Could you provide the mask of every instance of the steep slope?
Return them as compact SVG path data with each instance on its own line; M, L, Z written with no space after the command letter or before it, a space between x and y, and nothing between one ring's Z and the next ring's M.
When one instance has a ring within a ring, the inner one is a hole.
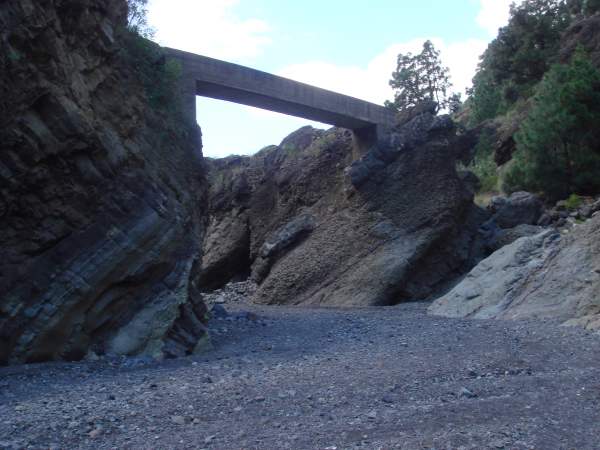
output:
M480 249L476 230L485 215L472 204L472 193L455 171L456 160L469 152L470 136L457 136L452 122L447 117L436 117L428 110L397 127L389 137L388 145L373 148L356 162L350 133L334 129L324 132L306 128L294 133L279 146L265 149L253 157L233 157L211 162L210 226L207 231L201 276L206 287L217 288L233 277L243 277L250 273L259 286L254 298L256 302L276 304L312 304L346 306L382 305L398 303L404 300L428 298L445 287L474 264Z
M203 232L203 197L205 190L200 148L194 142L195 129L176 125L169 112L150 105L153 94L139 67L134 67L128 47L138 52L152 52L145 42L124 33L127 3L123 0L27 0L0 5L1 54L0 115L0 364L57 359L79 359L88 353L177 355L192 351L204 334L205 307L191 282ZM157 57L153 67L156 73L166 73L163 60Z

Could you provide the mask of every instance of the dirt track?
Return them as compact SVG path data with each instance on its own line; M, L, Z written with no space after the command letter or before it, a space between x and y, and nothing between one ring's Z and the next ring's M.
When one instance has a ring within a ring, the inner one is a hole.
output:
M549 321L507 322L452 320L425 316L425 304L406 304L397 307L353 310L303 309L241 305L226 306L234 317L212 321L214 350L204 355L157 363L141 360L88 362L73 364L50 364L0 369L0 448L136 448L159 449L181 448L234 449L534 449L543 450L566 449L587 450L600 449L600 337L581 330L562 328ZM236 316L239 311L255 311L258 321Z

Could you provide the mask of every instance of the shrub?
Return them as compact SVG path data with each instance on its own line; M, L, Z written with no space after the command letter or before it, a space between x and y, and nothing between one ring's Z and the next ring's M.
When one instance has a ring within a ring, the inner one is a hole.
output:
M567 209L572 211L576 210L582 205L583 201L582 199L579 195L575 194L571 194L568 199L564 202L565 206Z
M182 70L181 66L177 61L165 60L161 47L153 42L133 32L126 32L125 41L125 48L129 64L133 65L145 89L146 95L150 104L154 108L175 112L179 108L178 83Z
M479 192L484 193L494 192L498 190L498 174L496 165L494 160L493 147L493 141L492 136L488 133L483 133L475 149L475 153L472 163L467 167L479 178L481 185Z

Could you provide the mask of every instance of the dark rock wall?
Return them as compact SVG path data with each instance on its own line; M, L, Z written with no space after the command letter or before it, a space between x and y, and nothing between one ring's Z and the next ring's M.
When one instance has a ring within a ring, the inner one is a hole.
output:
M393 304L401 301L427 298L444 289L474 264L480 256L477 228L487 217L472 204L472 193L460 179L455 169L456 161L469 151L448 119L426 112L411 119L392 133L389 147L375 147L358 161L353 162L350 133L335 129L325 132L304 128L278 146L269 148L252 157L233 157L211 162L211 225L207 231L202 275L215 281L215 288L225 283L241 261L236 255L245 253L245 264L251 264L252 276L260 285L254 299L259 302L282 304L315 304L344 306ZM237 225L235 234L230 230L233 216Z
M149 106L148 96L135 70L128 62L122 38L126 14L125 0L23 0L0 4L1 55L0 66L0 363L82 358L87 353L174 355L190 352L204 335L204 305L191 281L197 263L203 231L204 183L201 150L193 141L194 130L171 126L164 113Z

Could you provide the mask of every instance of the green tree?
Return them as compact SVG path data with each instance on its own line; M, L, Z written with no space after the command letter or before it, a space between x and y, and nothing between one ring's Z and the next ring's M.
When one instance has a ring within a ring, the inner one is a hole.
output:
M484 120L506 111L518 98L528 98L533 93L534 88L555 61L558 53L562 33L572 22L575 11L584 7L583 0L525 0L520 5L512 4L510 11L509 24L499 30L497 38L492 41L482 56L473 83L470 103L475 119Z
M551 68L537 88L531 112L516 135L517 149L511 166L504 181L504 188L508 193L523 189L545 193L551 199L566 198L570 193L589 194L600 192L600 73L592 64L584 51L580 47L569 64L555 65Z
M493 118L497 116L500 110L500 106L502 102L502 96L501 87L495 83L489 70L480 68L473 80L473 87L466 92L469 96L467 102L471 111L471 125L476 125L485 120Z
M399 110L404 110L426 100L432 100L437 102L439 110L449 105L448 93L452 85L449 80L449 69L443 66L440 57L440 52L436 50L432 42L428 40L423 45L422 52L416 56L410 53L398 55L396 71L392 73L392 78L389 83L392 88L396 90L393 102L387 101L386 106Z
M145 38L151 39L154 35L154 29L149 26L147 18L148 12L147 8L148 4L148 0L127 0L128 6L128 28L135 33Z
M600 0L566 0L569 8L572 14L577 15L589 16L594 14L600 11Z

